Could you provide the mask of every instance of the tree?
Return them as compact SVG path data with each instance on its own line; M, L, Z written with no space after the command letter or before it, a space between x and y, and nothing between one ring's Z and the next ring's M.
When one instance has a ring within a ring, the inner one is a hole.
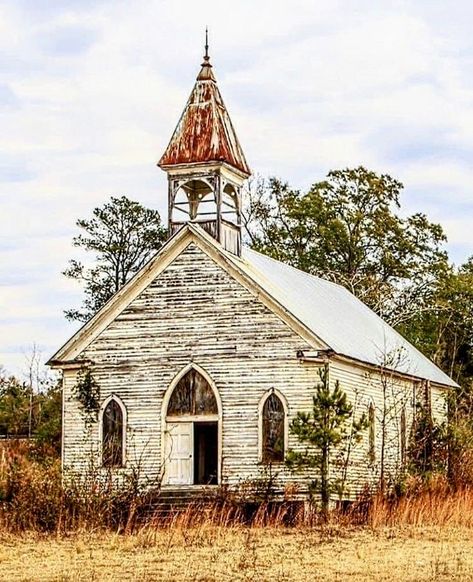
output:
M449 422L446 432L446 438L448 446L448 471L451 482L455 484L471 483L473 479L473 257L459 267L451 267L445 275L437 281L434 299L436 310L429 313L421 313L404 332L414 342L460 385L449 393L448 398ZM434 447L433 466L438 467L436 448ZM438 441L437 434L434 430L434 446Z
M403 348L399 347L380 352L378 358L378 369L374 373L374 377L367 376L378 389L378 398L372 403L374 416L372 420L379 429L378 451L379 457L374 453L371 459L372 465L376 460L379 468L379 490L384 493L389 482L394 483L403 475L406 469L408 439L407 420L406 415L412 395L411 389L407 387L404 379L393 371L397 369L409 369L409 361Z
M146 208L122 195L119 199L114 197L102 207L94 208L92 219L79 219L76 224L84 232L73 238L73 245L93 254L93 265L88 267L78 260L72 259L64 273L67 277L80 281L84 287L84 297L82 309L70 309L65 311L66 317L70 320L88 321L124 284L130 280L162 245L166 238L166 231L163 226L158 211Z
M416 406L409 446L409 457L408 470L410 474L421 476L424 479L428 479L432 473L443 473L447 467L448 463L447 454L450 447L453 443L453 434L449 434L450 430L446 423L440 424L433 419L429 404L430 403L419 401Z
M411 444L411 457L410 470L419 474L442 470L443 466L447 464L450 481L454 484L464 484L473 482L473 257L458 267L449 266L440 273L435 283L431 300L433 308L428 311L421 311L406 325L400 326L400 331L425 354L456 381L460 385L447 394L449 421L447 426L438 426L429 419L429 411L420 407L417 411L414 437ZM445 453L448 449L448 459L445 459Z
M407 325L400 330L427 355L454 379L466 389L470 383L473 376L473 257L465 263L458 268L452 266L445 270L436 280L432 299L432 303L435 308L427 312L421 312Z
M4 438L33 437L35 443L42 446L46 445L47 450L43 449L42 453L52 453L58 456L60 452L61 432L62 390L61 382L56 378L43 375L38 381L35 392L31 388L30 382L22 382L12 375L7 375L0 366L0 436Z
M4 437L10 437L27 436L29 431L30 401L31 390L27 383L21 382L13 376L9 376L0 370L0 434Z
M327 366L319 370L320 380L312 400L312 412L298 412L290 426L291 433L295 434L300 444L307 446L304 451L289 450L287 457L287 465L294 471L303 471L314 469L317 476L310 485L311 492L321 493L321 500L322 513L325 518L328 512L332 492L339 489L340 482L333 478L332 473L333 465L338 464L342 467L344 463L342 458L346 452L345 447L360 441L363 432L368 426L366 415L362 414L358 420L353 419L353 407L337 381L332 389L329 382L329 370Z
M248 237L253 248L310 273L330 279L345 286L391 324L396 325L409 321L421 311L429 310L433 285L439 273L447 265L447 256L442 247L445 237L441 227L428 221L424 214L415 214L406 218L399 217L401 183L386 174L379 175L360 166L359 168L330 171L325 181L315 183L305 195L276 178L256 180L248 194L248 203L244 213L244 223Z

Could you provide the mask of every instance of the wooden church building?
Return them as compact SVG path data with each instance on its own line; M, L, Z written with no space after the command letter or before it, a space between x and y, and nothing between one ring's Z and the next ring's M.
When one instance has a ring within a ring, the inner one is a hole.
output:
M138 469L141 482L175 488L227 485L234 488L266 477L270 466L282 491L291 487L305 491L306 477L292 474L283 463L288 449L298 447L289 425L298 411L310 411L320 366L328 366L330 383L338 381L354 405L356 415L366 412L371 423L361 444L354 451L346 479L351 495L379 477L381 458L392 475L403 465L416 402L427 401L435 418L445 417L445 391L456 384L452 380L346 289L265 256L242 244L241 210L244 183L251 173L223 100L207 53L193 89L170 142L158 164L168 175L169 239L159 252L87 323L50 359L50 365L63 371L63 429L62 460L65 474L85 474L91 469L121 476ZM97 407L91 418L77 394L84 377L96 391Z

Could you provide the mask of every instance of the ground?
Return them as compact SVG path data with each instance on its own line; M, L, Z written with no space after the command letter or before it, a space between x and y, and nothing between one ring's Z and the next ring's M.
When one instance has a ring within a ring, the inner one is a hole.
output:
M59 538L34 535L4 536L0 537L0 581L88 581L92 580L177 581L291 580L297 581L312 580L404 580L473 580L473 530L460 528L410 528L393 530L341 529L226 528L204 526L192 528L148 529L132 535L85 533Z

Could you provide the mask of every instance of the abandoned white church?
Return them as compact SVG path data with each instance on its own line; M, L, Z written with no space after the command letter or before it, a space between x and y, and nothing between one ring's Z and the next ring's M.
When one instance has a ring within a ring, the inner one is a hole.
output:
M445 418L445 394L455 383L379 317L343 287L308 274L249 249L242 242L241 216L243 188L251 173L223 101L207 53L180 120L158 165L168 175L169 239L153 259L53 356L48 364L63 371L63 430L62 459L64 471L83 474L92 467L121 476L139 468L142 481L173 489L225 485L233 487L264 477L269 466L276 475L281 492L290 487L304 491L308 476L291 474L284 462L287 451L298 446L289 424L298 411L310 411L321 365L328 367L331 384L338 380L359 414L365 411L371 425L352 457L347 476L349 494L354 496L365 483L377 481L380 469L381 415L385 398L389 398L390 416L386 425L385 461L393 473L403 465L416 402L421 398L428 402L436 419ZM77 381L87 370L99 393L98 411L92 423L77 396ZM389 358L394 353L403 357Z

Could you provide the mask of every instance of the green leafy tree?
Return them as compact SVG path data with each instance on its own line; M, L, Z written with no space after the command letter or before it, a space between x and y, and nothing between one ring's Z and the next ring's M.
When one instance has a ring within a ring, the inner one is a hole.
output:
M429 417L422 414L422 409L417 412L417 433L414 437L411 448L411 470L419 474L442 470L447 464L449 478L452 484L471 484L473 480L473 257L458 268L452 266L437 278L432 303L436 308L429 311L420 312L407 326L402 326L401 331L427 355L460 385L448 393L448 403L449 421L446 427L431 426ZM448 460L444 457L448 450Z
M50 453L58 456L60 452L61 432L62 389L60 380L44 377L34 393L29 382L22 382L12 375L8 375L0 368L0 436L4 438L32 437L35 443L40 446L45 454Z
M473 377L473 257L458 268L452 267L445 269L436 281L432 301L435 308L429 311L420 312L408 325L401 327L406 336L462 386L465 391L470 392L469 386ZM468 403L468 413L473 413ZM468 394L459 395L463 397Z
M29 429L30 397L31 390L27 383L21 382L13 376L8 376L3 373L0 376L0 434L4 437L15 437L28 435Z
M73 245L93 255L92 266L87 266L79 260L72 259L64 273L68 277L81 282L84 288L84 299L81 309L70 309L64 312L69 320L87 321L91 317L126 283L133 277L162 245L166 238L166 231L162 224L159 213L123 196L119 198L114 197L102 207L93 209L93 218L77 220L77 226L84 231L73 239Z
M35 395L34 404L35 408L34 427L33 435L37 444L41 447L43 453L59 456L61 452L62 420L62 382L59 380L49 380L40 392Z
M449 437L449 430L447 423L441 424L434 421L430 408L426 403L417 403L409 446L409 451L408 472L422 477L427 478L433 473L443 473L447 468L448 463Z
M439 272L446 267L447 256L443 248L445 237L441 227L428 221L424 214L415 214L402 219L399 215L402 183L385 174L380 175L361 167L331 171L325 180L316 183L304 194L277 179L257 180L250 189L244 219L247 235L253 248L310 273L330 279L345 286L390 323L396 325L409 321L421 311L430 310L433 287Z
M319 371L320 379L312 399L312 412L298 412L290 426L291 433L296 436L300 444L305 446L305 450L289 450L286 463L292 471L298 472L315 471L316 477L311 483L310 488L312 493L320 493L321 499L322 514L326 517L329 509L331 494L336 491L343 493L340 489L341 481L333 477L333 466L343 466L346 462L345 456L349 444L351 449L354 444L361 440L363 432L368 426L366 415L362 414L357 420L353 419L353 407L337 381L332 389L330 386L328 365Z

